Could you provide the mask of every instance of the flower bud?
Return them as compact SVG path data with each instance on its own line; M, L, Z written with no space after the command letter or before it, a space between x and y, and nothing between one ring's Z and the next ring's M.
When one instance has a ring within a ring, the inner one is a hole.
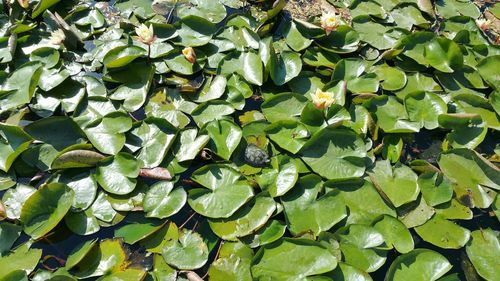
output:
M196 61L196 54L193 48L191 47L187 47L183 49L182 52L184 56L190 63L194 64Z

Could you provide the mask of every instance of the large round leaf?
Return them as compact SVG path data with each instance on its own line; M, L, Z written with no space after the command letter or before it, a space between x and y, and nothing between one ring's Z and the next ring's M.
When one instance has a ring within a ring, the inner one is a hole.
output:
M37 239L42 237L51 231L63 218L69 210L73 201L74 194L73 190L68 187L64 184L58 183L52 183L43 186L34 193L27 199L22 208L20 219L23 224L24 232L29 235L34 239Z
M239 144L242 136L242 132L239 126L228 120L215 120L206 124L204 128L210 138L209 145L212 151L219 156L226 160L230 160L229 159Z
M300 153L302 160L315 172L328 179L346 179L359 177L363 175L365 171L365 166L366 148L362 139L352 130L344 128L325 128L313 136L303 147Z
M392 216L384 215L381 220L377 221L374 225L375 229L382 233L383 236L386 243L394 247L398 252L402 253L406 253L414 249L414 242L410 232L404 224L400 221Z
M417 183L417 175L407 166L397 163L395 167L391 167L389 160L382 160L376 162L375 166L370 173L370 177L374 183L388 198L394 205L396 208L402 205L416 200L420 190Z
M451 265L447 259L443 255L427 249L416 249L398 257L391 265L385 277L384 281L401 281L405 280L424 281L433 281L438 279L451 269Z
M337 258L318 242L307 239L298 239L284 238L272 244L264 246L258 251L252 263L252 274L254 278L273 278L279 280L296 280L297 276L305 277L324 273L333 270L337 265Z
M335 233L339 240L340 244L340 249L342 252L345 262L354 266L367 272L373 272L382 266L386 259L386 252L377 248L385 242L382 234L373 227L362 225L353 224L342 228Z
M184 229L179 234L178 239L173 239L165 243L162 250L162 255L167 263L181 270L188 270L197 269L203 266L208 261L208 249L200 234Z
M466 244L470 237L470 232L469 230L459 226L452 222L442 218L439 215L435 215L432 219L428 221L424 224L415 228L415 230L423 240L442 248L453 249L457 249L461 248Z
M122 67L128 64L137 58L147 54L146 50L142 49L141 47L135 46L121 46L114 48L107 52L103 59L103 62L107 68L115 68Z
M292 79L296 77L300 72L302 67L302 61L299 54L294 52L289 51L285 51L278 54L271 52L271 58L269 64L269 69L271 78L275 84L279 86L284 84L288 82Z
M172 182L168 182L159 182L151 186L145 194L143 204L144 212L146 212L148 217L165 218L169 217L179 212L181 208L185 205L187 197L185 190L181 188L174 189L174 186Z
M498 274L500 271L500 265L498 262L498 258L500 255L500 241L497 233L491 229L477 230L471 233L471 239L467 245L466 251L469 258L479 275L487 280L498 280Z
M322 182L320 177L316 175L308 175L299 179L297 186L293 190L282 197L282 202L288 225L289 230L294 234L310 232L315 235L328 230L347 216L347 211L342 199L337 191L331 191L322 196L318 196L322 188Z
M136 160L133 156L127 153L121 152L115 156L106 158L97 165L96 172L96 177L98 182L103 188L105 190L111 193L120 195L127 194L133 191L137 183L137 177L139 174L140 166L140 162Z
M341 25L336 30L332 32L328 35L322 38L317 41L320 47L338 53L350 53L356 51L358 47L360 41L360 37L358 33L353 29L349 26Z
M227 166L212 164L201 168L194 172L192 179L206 188L196 188L188 190L188 203L197 213L212 218L228 218L234 213L246 202L253 196L253 188L245 181L240 179L241 175L235 170Z
M275 122L270 125L266 128L266 132L270 139L277 143L280 147L292 153L297 153L302 147L306 143L306 139L309 135L307 128L303 124L296 121L288 120L283 120L281 121Z
M26 133L20 128L16 126L1 123L0 126L1 139L0 148L0 169L7 172L14 161L22 152L28 148L30 144L33 140L30 135Z
M359 179L339 182L333 181L329 181L325 183L327 193L332 190L338 190L339 194L337 196L341 197L342 200L349 210L349 214L346 219L346 225L353 224L370 224L377 218L382 215L396 216L395 210L391 209L379 194L371 182L367 180Z
M201 46L207 44L211 39L216 30L216 28L214 24L206 19L198 16L191 15L183 18L182 19L179 24L180 25L177 31L178 35L179 43L184 46L191 47Z
M215 234L225 240L234 240L238 237L247 236L264 225L274 212L276 209L276 202L271 197L261 194L248 203L230 217L226 219L209 219L210 227Z

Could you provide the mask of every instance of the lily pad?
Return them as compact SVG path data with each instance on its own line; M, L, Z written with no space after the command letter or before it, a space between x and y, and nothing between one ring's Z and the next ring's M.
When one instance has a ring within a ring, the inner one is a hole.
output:
M31 236L34 240L42 237L51 231L64 217L71 207L74 195L73 190L63 184L57 183L53 183L43 186L35 192L27 199L22 208L20 219L22 221L24 232Z
M206 188L194 188L188 191L188 203L196 212L210 218L228 218L233 214L254 195L253 190L249 184L245 181L240 179L241 175L235 170L227 166L223 165L212 164L199 169L193 173L193 180Z

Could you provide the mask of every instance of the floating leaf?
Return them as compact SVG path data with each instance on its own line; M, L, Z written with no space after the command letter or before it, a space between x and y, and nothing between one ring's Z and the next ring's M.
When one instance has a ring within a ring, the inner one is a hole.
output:
M361 138L352 130L343 128L325 128L316 134L305 144L300 152L302 160L315 172L328 179L337 179L335 180L354 178L363 175L365 170L364 157L366 157L366 152L364 144Z
M388 281L406 280L409 278L413 278L414 280L429 281L433 281L438 279L451 269L451 265L443 255L427 249L416 249L398 257L391 265L384 279Z
M210 218L228 218L234 213L246 202L253 196L253 191L250 185L245 181L240 179L241 175L235 170L227 166L223 165L212 164L201 168L194 172L192 177L194 181L204 186L206 188L197 188L188 190L188 203L196 212Z
M252 263L252 276L255 278L276 278L281 279L285 278L293 280L297 276L309 276L324 273L333 270L337 265L337 260L327 249L317 242L307 239L298 239L284 238L272 244L263 246L256 254Z
M74 194L73 190L67 187L66 185L58 183L52 183L43 186L31 195L24 204L21 211L20 219L23 224L24 232L31 236L34 240L42 237L51 231L63 218L69 210L73 200Z
M347 212L342 199L336 191L331 191L322 196L318 196L322 188L322 182L320 177L315 175L307 175L299 179L297 186L293 190L282 197L282 202L288 225L289 230L294 234L310 232L317 235L323 231L327 231L347 216Z
M179 269L188 270L197 269L203 266L208 261L208 250L207 246L200 235L197 233L185 229L181 231L180 230L178 239L173 239L167 242L163 245L162 254L163 257L167 263Z

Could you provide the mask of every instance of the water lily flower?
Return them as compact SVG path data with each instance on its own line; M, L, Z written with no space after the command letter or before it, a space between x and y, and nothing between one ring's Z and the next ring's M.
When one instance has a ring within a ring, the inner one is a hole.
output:
M312 95L312 99L313 103L318 109L322 110L331 106L336 101L334 95L334 93L330 92L325 92L318 88L314 94Z
M196 61L196 54L193 48L191 47L187 47L182 50L182 53L187 60L191 63L194 64Z
M477 19L476 22L477 26L483 31L484 31L488 30L490 25L491 25L491 21L490 20L482 19Z
M63 45L64 41L66 38L65 34L64 34L63 30L59 29L52 32L51 31L51 35L49 39L51 44L56 45Z
M135 31L137 35L137 39L142 42L146 44L150 45L155 41L156 37L154 34L153 26L151 25L150 24L148 28L145 24L141 24L140 26L135 28Z
M331 33L333 31L341 24L341 20L339 16L332 12L326 12L328 13L324 13L321 17L321 27L325 30L327 35Z

